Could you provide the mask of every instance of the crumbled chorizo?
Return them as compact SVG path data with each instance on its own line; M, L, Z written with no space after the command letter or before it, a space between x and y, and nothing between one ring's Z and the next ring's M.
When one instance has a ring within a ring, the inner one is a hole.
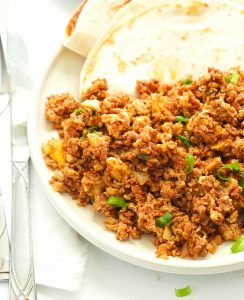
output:
M145 233L153 234L157 257L165 258L169 256L190 257L197 258L215 252L218 246L226 240L236 240L244 231L244 223L239 220L244 207L244 199L240 182L244 166L244 142L243 138L244 122L244 72L240 70L221 71L210 67L207 73L196 80L192 79L190 85L185 85L180 81L170 84L155 80L137 82L137 97L126 95L109 96L106 79L95 80L84 96L83 102L76 101L70 94L54 95L49 97L46 106L46 117L59 130L60 140L51 139L43 144L43 155L47 165L57 171L50 180L55 191L62 193L66 192L74 198L79 205L91 204L94 210L106 217L104 223L107 229L115 232L118 240L136 239ZM241 171L227 170L228 178L223 180L218 176L218 170L225 165L238 161ZM156 219L168 212L172 217L171 222L162 228L156 223ZM107 199L113 196L123 198L124 207L117 207L107 203ZM187 169L186 155L194 158L192 169ZM225 79L231 76L238 72L238 82L233 83Z

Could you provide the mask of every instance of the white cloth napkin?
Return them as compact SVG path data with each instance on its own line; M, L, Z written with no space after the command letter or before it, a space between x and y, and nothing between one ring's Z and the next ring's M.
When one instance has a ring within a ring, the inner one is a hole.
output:
M87 259L87 242L72 229L57 213L51 205L41 189L41 185L37 176L32 167L31 182L32 210L33 244L36 283L39 284L72 291L80 289L82 284L83 275Z

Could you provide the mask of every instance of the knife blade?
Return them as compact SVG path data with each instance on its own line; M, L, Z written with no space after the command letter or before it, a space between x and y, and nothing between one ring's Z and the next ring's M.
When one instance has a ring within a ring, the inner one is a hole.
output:
M11 249L10 258L10 267L9 290L11 300L21 299L36 300L36 293L34 275L31 232L30 205L29 172L29 160L30 156L27 135L27 116L28 108L31 92L31 81L29 71L27 51L22 37L16 32L8 31L6 37L6 50L5 55L11 90L11 102L10 106L11 116L12 168L12 218L10 236Z
M7 170L3 167L10 164L10 126L8 126L9 122L9 109L8 105L9 101L9 93L8 76L6 68L6 64L3 49L2 41L0 32L0 104L0 134L2 143L5 147L1 147L0 163L1 167L0 172L0 181L1 185L0 196L0 280L8 279L9 275L9 241L8 237L6 221L6 217L4 212L3 201L3 197L6 201L5 206L10 202L11 198L11 181L10 183L11 173L10 168ZM6 128L6 123L7 125L8 128Z

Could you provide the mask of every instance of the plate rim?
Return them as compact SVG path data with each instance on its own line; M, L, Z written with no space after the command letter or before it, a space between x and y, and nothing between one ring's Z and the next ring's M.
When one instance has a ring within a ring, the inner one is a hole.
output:
M156 256L153 258L143 259L143 257L126 252L122 254L118 243L118 247L113 247L116 243L114 242L112 247L98 235L96 236L91 228L85 228L85 220L84 222L80 219L79 226L75 220L79 217L70 206L68 211L63 209L68 207L66 201L59 202L55 199L55 201L51 201L54 197L54 192L46 179L41 176L41 169L43 169L43 164L40 163L36 154L35 155L35 150L38 145L35 142L35 126L31 126L31 124L35 124L34 116L39 102L42 91L44 89L47 78L52 71L52 68L64 50L73 53L73 52L67 49L61 44L50 58L45 70L40 78L39 83L33 94L33 101L31 101L30 106L27 123L27 132L32 163L43 187L44 193L47 197L48 201L68 225L72 227L75 231L98 248L122 260L144 268L168 273L177 274L201 275L223 273L243 269L244 267L244 252L229 255L235 255L231 260L225 261L225 264L221 263L221 260L207 262L206 260L192 260L192 264L187 260L181 259L181 261L177 261L177 267L172 260L165 260L158 258L155 260ZM56 194L57 198L63 196L60 194ZM121 243L115 239L116 242Z

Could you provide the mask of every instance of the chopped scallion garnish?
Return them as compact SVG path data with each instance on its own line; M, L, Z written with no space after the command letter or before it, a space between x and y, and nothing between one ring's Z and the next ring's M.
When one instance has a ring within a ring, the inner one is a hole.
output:
M85 131L84 129L81 139L81 141L84 141L86 139L88 132L87 128Z
M244 237L239 237L232 246L231 249L232 253L236 253L244 251Z
M147 160L149 156L148 154L140 153L139 156L139 158L144 159L142 160Z
M188 174L192 172L195 164L195 160L193 155L191 154L187 154L185 157L186 166L186 170L185 170Z
M241 177L240 184L240 185L242 189L242 194L244 197L244 177Z
M231 81L231 76L229 76L225 77L225 79L226 83L230 83Z
M184 116L176 116L176 121L181 123L186 122L190 119L189 118Z
M182 80L182 85L188 85L192 84L193 81L191 79L187 78L187 79Z
M126 208L128 207L128 203L126 202L124 198L117 196L112 196L108 198L107 203L111 205L113 205L117 207Z
M226 83L231 83L235 85L237 85L239 80L239 74L237 73L235 73L231 76L227 76L225 79Z
M224 181L228 181L232 178L230 176L226 176L228 177L221 175L221 171L225 169L223 168L222 170L221 168L217 170L216 174L218 178Z
M240 171L240 165L238 161L236 161L236 162L224 165L225 168L228 168L235 171Z
M79 115L83 113L84 111L84 109L82 108L77 108L79 109L75 109L74 112L76 115Z
M157 226L162 227L160 228L164 227L164 226L172 221L173 217L171 213L168 212L166 213L161 217L155 219L157 220L155 221Z
M88 132L91 133L96 132L94 131L98 131L99 128L97 127L99 126L92 126L88 128Z
M216 174L218 178L224 181L227 181L231 179L231 178L232 177L228 176L223 175L223 170L224 172L227 168L228 169L232 171L236 171L239 172L240 170L240 166L239 162L233 162L235 163L226 164L220 168L216 171Z
M191 288L189 285L185 287L180 289L175 289L175 293L176 297L183 297L191 294L192 290L191 292Z
M88 133L97 133L99 128L97 127L99 126L93 126L89 127L90 128L84 130L83 133L82 137L81 138L81 139L83 142L86 138Z
M179 140L183 142L182 143L188 148L190 147L190 143L188 138L184 136L180 135L178 135Z

